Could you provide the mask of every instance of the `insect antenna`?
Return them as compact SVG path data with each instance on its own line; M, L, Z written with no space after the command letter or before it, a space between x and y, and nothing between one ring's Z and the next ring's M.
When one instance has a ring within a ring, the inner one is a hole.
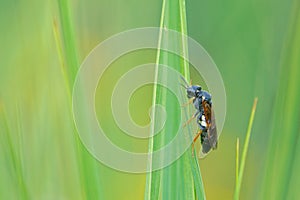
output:
M184 84L181 84L184 88L188 88L189 87L189 84L187 81L183 76L180 76L181 79L184 82ZM185 85L184 85L185 84Z
M179 84L186 89L189 88L181 83Z

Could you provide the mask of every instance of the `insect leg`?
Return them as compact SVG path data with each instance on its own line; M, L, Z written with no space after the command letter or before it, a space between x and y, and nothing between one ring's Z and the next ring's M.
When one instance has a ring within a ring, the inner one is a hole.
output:
M183 124L183 128L184 127L190 123L199 113L199 111L197 111L187 122Z
M193 103L193 102L195 98L195 97L191 98L190 98L188 102L184 104L182 104L182 107L188 106L189 104Z
M192 145L192 156L194 153L194 146L196 141L202 133L202 130L200 129L195 137L194 137Z

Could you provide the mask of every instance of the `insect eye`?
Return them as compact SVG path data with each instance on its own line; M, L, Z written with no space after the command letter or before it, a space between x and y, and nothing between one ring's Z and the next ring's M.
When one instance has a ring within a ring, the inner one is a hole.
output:
M190 98L194 96L193 93L194 92L188 91L187 90L187 94L188 98Z

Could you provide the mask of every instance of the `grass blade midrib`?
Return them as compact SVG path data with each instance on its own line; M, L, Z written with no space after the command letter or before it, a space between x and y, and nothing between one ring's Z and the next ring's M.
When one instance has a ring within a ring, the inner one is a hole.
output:
M146 180L145 199L150 200L155 199L197 199L205 199L205 197L201 175L199 169L198 161L196 157L192 158L191 152L189 149L181 158L169 166L163 169L148 173ZM161 50L162 46L168 49L168 42L178 42L181 53L185 58L188 58L188 53L187 40L185 36L187 34L187 30L185 0L172 1L164 0L162 3L162 10L160 26L160 31L156 61L155 78L155 83L159 79L168 81L169 79L168 75L159 70L158 64L162 64L170 66L176 66L174 63L173 56ZM161 104L165 106L168 111L171 108L172 100L164 90L160 86L154 85L153 94L153 98L152 105ZM153 152L170 139L170 132L164 132L167 136L159 138L151 138L149 142L149 152ZM179 62L181 63L180 68L173 68L180 72L185 79L189 81L189 62L183 59ZM162 31L166 29L172 29L180 32L184 35L177 41L170 41L170 38ZM158 119L153 108L152 113L152 119L154 122ZM151 129L151 136L153 133L155 124L152 124ZM156 158L149 156L149 162ZM173 114L167 113L171 116L176 116L176 112ZM148 169L152 170L151 165Z

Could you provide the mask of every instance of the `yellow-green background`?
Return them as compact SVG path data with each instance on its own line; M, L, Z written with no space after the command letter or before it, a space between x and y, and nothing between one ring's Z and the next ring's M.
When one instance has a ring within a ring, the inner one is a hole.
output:
M264 0L236 1L217 1L187 0L186 6L188 34L204 46L215 61L223 77L227 94L227 115L224 129L220 139L218 150L212 153L206 159L199 161L207 199L232 199L235 185L235 140L239 136L242 146L244 139L253 100L256 95L259 99L242 186L241 199L251 199L272 198L267 193L273 193L282 179L283 188L288 188L286 194L291 199L297 199L300 193L296 189L300 179L300 174L296 169L300 166L298 142L299 128L299 105L293 99L299 99L298 87L299 63L299 2L295 1ZM0 110L1 114L0 145L0 199L143 199L146 176L119 172L111 169L94 160L92 156L86 152L77 137L70 107L70 92L64 76L54 34L54 21L58 24L58 32L62 33L58 5L59 1L18 0L10 1L0 0ZM162 1L114 0L89 1L70 1L68 7L79 64L98 43L119 32L138 27L159 26ZM108 107L112 88L120 76L135 65L155 61L155 51L148 50L127 55L116 61L106 73L98 88L96 96L98 116L105 129L109 131L111 139L121 147L134 151L147 151L147 142L135 140L123 135L116 127L109 112ZM130 104L131 114L138 124L149 123L148 112L152 97L152 86L146 86L135 94ZM191 70L191 76L194 82L200 79ZM277 160L282 165L279 169L273 168ZM279 126L278 123L287 123L286 127ZM266 175L267 171L272 171L271 175ZM281 148L285 149L280 153Z

